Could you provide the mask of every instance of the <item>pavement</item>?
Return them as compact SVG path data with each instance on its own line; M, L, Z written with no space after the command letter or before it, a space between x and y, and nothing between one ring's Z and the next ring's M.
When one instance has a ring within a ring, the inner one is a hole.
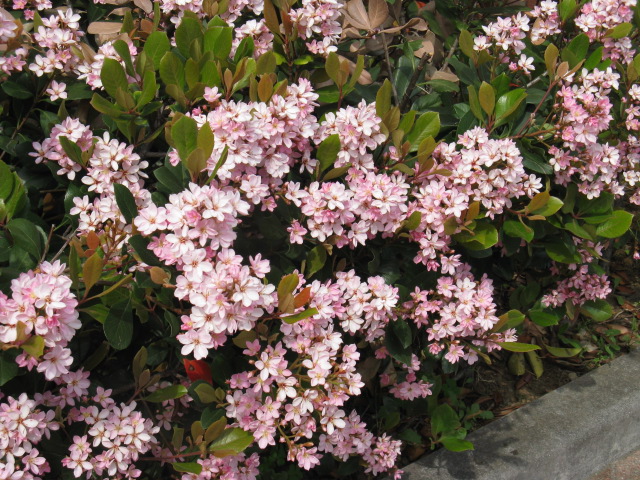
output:
M640 449L639 449L608 466L600 472L592 476L589 480L636 480L640 479Z
M473 433L467 437L475 445L475 450L457 453L440 450L413 463L404 468L403 480L640 480L640 361L640 350L636 350L571 382Z

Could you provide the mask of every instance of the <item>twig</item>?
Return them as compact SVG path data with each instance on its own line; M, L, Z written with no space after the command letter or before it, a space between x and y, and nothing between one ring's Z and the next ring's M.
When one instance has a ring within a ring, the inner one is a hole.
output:
M534 85L539 81L546 75L547 75L547 72L544 72L535 78L526 85L526 88L529 88Z
M392 90L396 106L400 104L399 100L398 95L395 84L392 80L392 75L393 73L391 67L391 62L388 49L388 45L385 38L385 34L381 32L381 37L384 49L385 59L390 82L392 87Z
M421 58L419 63L417 67L414 71L399 106L400 112L403 113L409 102L411 97L411 93L415 86L430 57L431 56L425 53Z
M456 38L451 48L440 69L440 70L444 70L448 65L450 60L457 49L458 43L458 38Z
M69 244L75 233L75 230L71 231L71 227L68 227L64 234L63 233L63 237L65 237L65 241L63 245L50 261L52 264L61 255Z

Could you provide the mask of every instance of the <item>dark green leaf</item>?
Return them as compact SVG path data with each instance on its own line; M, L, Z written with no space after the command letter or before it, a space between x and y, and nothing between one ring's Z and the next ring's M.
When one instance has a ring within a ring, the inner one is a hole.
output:
M133 335L133 317L131 297L117 302L111 307L103 325L105 336L113 348L117 350L122 350L126 348L130 345Z
M470 450L474 450L473 444L469 441L447 436L440 439L444 447L449 451L458 452Z
M503 342L499 344L504 350L515 352L527 352L541 349L540 346L536 345L516 342Z
M186 387L182 385L172 385L156 391L145 397L144 396L144 400L150 402L155 403L159 403L168 400L181 398L189 392Z
M131 224L134 218L137 216L138 212L135 200L129 188L126 187L120 184L114 184L115 197L118 206L127 223Z
M153 266L165 266L152 251L148 249L148 245L149 241L145 238L140 235L133 235L129 240L129 244L135 251L142 261L148 265Z
M203 465L196 462L182 462L180 463L176 462L171 464L175 471L183 473L192 473L198 475L202 472Z
M338 134L332 134L322 141L318 147L316 156L319 161L319 168L321 172L333 165L341 148L340 138Z
M5 80L1 83L1 87L5 93L11 97L17 99L27 99L33 97L33 92L26 87L23 83L16 82L11 80Z
M306 276L310 277L317 272L323 267L325 263L327 258L326 249L321 245L316 245L308 254L306 260Z
M633 218L632 214L623 210L615 210L613 213L611 218L602 223L597 226L596 231L597 235L606 238L616 238L621 236L628 231L631 225Z
M117 60L107 57L104 61L100 75L101 80L104 87L108 94L112 97L116 98L117 89L121 87L123 91L128 91L128 82L126 74L121 64Z
M150 60L151 58L156 70L157 70L163 57L170 49L170 42L165 31L154 31L148 36L144 46L144 51Z
M16 352L4 351L0 351L0 386L3 386L17 375L19 370L17 364L15 360Z
M229 455L235 455L240 453L253 443L254 438L252 434L243 430L240 428L230 428L225 430L220 436L209 445L209 451L214 453L219 456L226 454Z
M11 220L6 226L7 230L10 232L14 245L17 245L29 253L34 259L39 260L41 257L44 250L44 235L40 227L38 227L28 220L20 218L16 218Z
M174 123L171 129L171 137L178 152L181 159L186 160L191 153L197 148L198 129L196 121L192 117L182 116L178 121Z

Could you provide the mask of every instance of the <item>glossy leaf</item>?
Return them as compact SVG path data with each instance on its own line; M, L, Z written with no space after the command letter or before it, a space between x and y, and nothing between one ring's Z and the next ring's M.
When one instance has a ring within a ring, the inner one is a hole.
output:
M172 385L167 387L157 390L152 393L144 398L144 400L149 402L156 403L160 403L167 400L171 400L180 398L186 395L188 391L186 387L182 385Z

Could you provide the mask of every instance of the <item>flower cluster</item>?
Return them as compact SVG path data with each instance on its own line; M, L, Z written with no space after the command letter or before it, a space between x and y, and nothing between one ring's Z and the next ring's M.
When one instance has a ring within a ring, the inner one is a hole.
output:
M493 218L511 206L514 198L525 196L532 197L539 192L542 185L540 179L524 170L523 159L515 143L509 139L490 139L486 130L477 127L460 136L457 143L439 144L433 154L436 163L429 172L420 172L417 178L422 180L414 192L416 199L409 210L421 212L421 224L412 234L412 239L420 244L420 250L415 262L422 262L431 269L437 268L438 254L448 252L451 239L445 232L444 226L447 219L454 218L462 224L462 216L472 202L479 202L486 210L488 217ZM447 176L438 175L438 171L446 172Z
M57 10L55 15L42 19L42 24L33 35L34 44L44 51L35 55L34 62L29 65L29 69L39 77L47 74L72 72L78 63L78 56L74 54L72 47L79 45L80 39L84 36L84 32L80 30L80 15L69 8L65 11Z
M25 352L21 353L16 359L18 363L31 369L37 365L37 371L43 372L48 381L69 372L68 368L73 362L71 351L67 345L81 325L76 307L78 302L71 290L72 280L63 274L66 266L57 261L52 264L44 261L36 271L30 271L22 274L11 283L11 299L0 291L0 342L15 346L28 345L38 337L44 342L45 352L43 358L39 359Z
M237 455L232 455L220 458L211 455L204 459L198 459L197 463L202 465L202 471L198 474L185 473L180 480L232 480L236 479L241 480L254 480L258 477L259 471L260 459L258 454L254 453L249 456L242 453Z
M211 186L200 187L192 183L187 191L170 196L170 203L161 208L151 204L141 210L134 222L139 232L150 235L167 229L173 233L162 233L153 239L149 246L159 258L169 265L174 265L182 273L176 280L175 296L180 299L188 299L193 306L191 314L182 316L184 333L178 335L178 340L184 345L182 355L193 353L196 359L205 358L209 349L215 348L224 343L227 334L232 334L239 330L251 330L265 310L270 311L274 302L274 285L264 284L261 280L270 270L268 261L261 260L260 255L250 259L251 266L242 265L243 258L230 249L237 235L233 229L239 222L237 216L248 214L249 204L241 199L238 191L230 187L218 188Z
M543 305L550 307L556 307L564 305L566 302L570 302L575 306L579 306L589 301L600 299L605 299L612 291L612 289L606 275L589 273L589 265L582 265L576 271L574 275L558 282L556 288L542 298Z
M143 473L133 465L141 455L151 450L157 442L155 435L160 430L151 420L144 418L136 408L136 402L128 404L122 403L118 404L109 396L110 392L101 390L92 400L98 405L89 405L72 409L68 417L71 421L84 423L86 427L86 435L73 437L73 442L69 448L69 455L62 460L63 466L72 469L75 477L96 475L103 478L118 479L136 479Z
M500 348L499 343L505 341L512 341L515 337L515 330L509 330L502 334L493 333L492 329L498 321L496 314L496 306L493 300L493 283L485 274L478 282L474 277L468 264L457 265L452 274L439 277L436 288L432 290L421 290L417 288L411 295L411 300L402 305L410 311L408 318L420 328L426 328L430 342L429 351L434 355L446 349L445 358L452 363L456 363L462 358L471 364L476 362L478 358L477 351L480 346L486 347L489 351Z
M293 9L289 12L291 19L297 28L299 37L307 41L306 45L312 53L324 55L337 51L336 43L342 33L342 29L340 20L343 3L337 0L302 0L301 8Z
M570 86L563 86L558 93L559 116L557 137L563 141L563 148L554 146L549 149L551 156L550 163L556 171L556 182L565 186L571 181L576 181L580 192L591 198L597 197L606 190L619 197L625 193L625 179L629 178L631 186L635 185L633 174L637 169L637 156L625 141L615 144L601 141L598 136L608 129L613 119L612 104L609 94L619 86L619 75L609 67L605 72L595 69L591 72L583 70L579 78Z
M330 236L338 247L363 245L382 231L383 236L392 236L406 217L409 186L404 175L398 172L388 175L369 172L365 173L356 169L351 169L346 185L340 182L312 182L306 189L300 189L297 183L287 183L285 197L300 208L301 212L305 217L305 228L295 219L290 230L292 243L301 243L302 235L307 234L324 243Z
M50 433L59 429L60 425L55 420L55 411L51 410L43 411L37 402L23 393L17 398L9 396L0 405L0 478L9 479L40 480L42 476L50 471L50 466L45 457L41 455L37 446L43 438L50 438Z
M632 21L637 0L624 0L620 1L604 0L593 0L584 4L575 20L576 26L586 33L590 40L603 42L605 48L603 54L604 58L610 58L614 60L621 60L625 63L631 62L635 52L631 45L631 39L627 36L617 39L608 38L609 31L623 23Z
M213 152L207 162L207 171L211 174L226 148L228 152L227 159L217 172L217 177L224 182L247 180L251 185L253 176L265 185L276 182L289 172L295 162L308 163L311 150L311 138L317 127L317 120L312 114L317 96L312 90L310 82L301 78L298 83L289 85L283 95L274 94L268 102L248 102L222 101L207 114L201 113L193 116L200 126L207 121L214 134L215 144ZM177 161L177 151L172 156Z

